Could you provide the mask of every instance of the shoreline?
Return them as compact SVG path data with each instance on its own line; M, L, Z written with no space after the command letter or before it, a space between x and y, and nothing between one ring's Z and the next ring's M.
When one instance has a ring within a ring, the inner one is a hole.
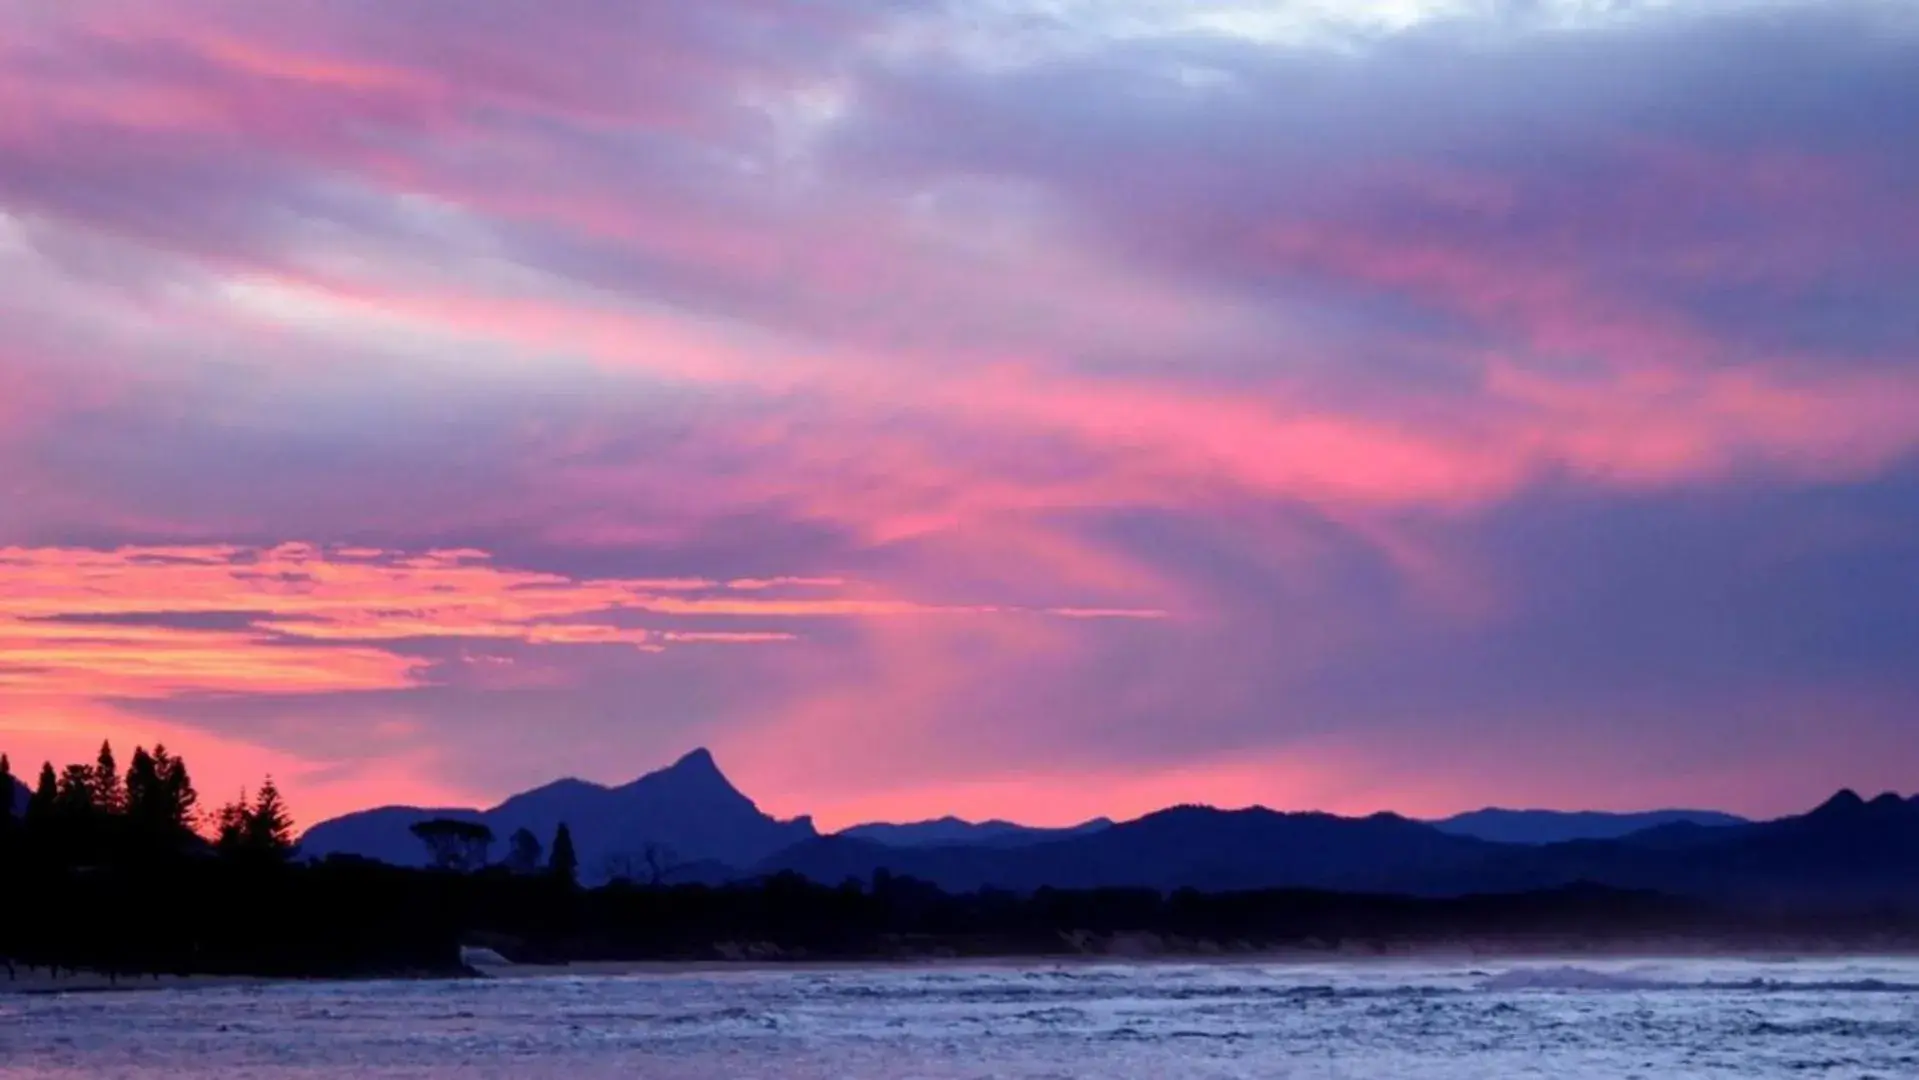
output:
M31 972L21 969L10 979L0 972L0 996L17 995L54 996L68 994L142 993L162 990L234 988L300 981L263 976L146 974L111 975L87 970L62 972L58 977L43 968Z
M336 984L401 981L495 981L696 976L743 974L930 969L991 971L1122 966L1347 967L1533 965L1722 960L1781 965L1818 961L1919 959L1919 945L1905 943L1871 947L1813 944L1715 948L1706 943L1649 943L1598 948L1565 943L1532 947L1441 946L1388 951L1296 948L1236 951L1180 950L829 957L748 955L724 958L584 960L567 963L470 963L459 969L338 975L106 974L101 972L17 968L13 979L0 972L0 997L19 995L45 996L259 988L307 983Z
M607 960L552 964L532 963L475 965L476 977L491 979L705 975L733 973L816 972L886 969L993 970L1127 966L1208 967L1468 967L1505 964L1537 965L1635 962L1734 961L1782 965L1804 962L1856 960L1919 960L1919 945L1893 948L1777 949L1674 949L1670 948L1469 950L1449 949L1379 953L1326 950L1277 950L1236 953L1166 952L1150 954L1082 953L779 959L775 958L656 960Z

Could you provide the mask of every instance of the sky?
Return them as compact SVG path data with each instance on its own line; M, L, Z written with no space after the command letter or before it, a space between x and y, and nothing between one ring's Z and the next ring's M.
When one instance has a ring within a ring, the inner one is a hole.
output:
M617 784L703 745L764 809L830 826L954 813L1055 824L1183 802L1434 815L1491 804L1623 809L1680 804L1777 815L1838 789L1919 789L1919 45L1919 6L1892 0L603 0L79 0L0 5L0 739L19 771L157 740L186 756L210 800L272 773L305 821L387 802L482 805L564 774Z

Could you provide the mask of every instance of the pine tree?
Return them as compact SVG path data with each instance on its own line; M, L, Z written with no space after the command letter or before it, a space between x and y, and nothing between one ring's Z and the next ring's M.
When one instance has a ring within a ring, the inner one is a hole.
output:
M558 826L553 842L549 862L549 871L555 877L569 884L577 883L578 860L568 825L562 821Z
M43 763L35 789L29 800L26 821L30 829L44 829L54 814L58 801L58 781L51 761Z
M248 847L260 854L282 860L291 856L293 850L292 821L274 781L269 774L263 781L247 819Z
M10 761L6 753L0 753L0 876L5 876L9 867L20 832L16 802L16 782L12 774ZM6 883L0 883L0 895L6 892Z
M15 816L15 791L10 762L6 754L0 752L0 895L12 895L15 884L15 864L14 857L18 832ZM11 927L0 926L0 947L6 947ZM11 976L12 970L11 961L6 959L5 963Z
M156 744L153 754L155 772L159 780L164 798L158 806L156 817L165 821L170 828L182 834L194 832L199 822L198 797L189 777L184 758L171 756L163 745Z
M0 753L0 832L10 836L16 823L15 783L9 758L5 753Z
M58 782L58 795L56 806L62 816L78 820L91 818L97 808L92 767L80 764L68 764L61 773Z
M216 849L226 855L252 860L286 861L294 852L291 817L273 779L268 775L253 799L249 801L243 789L238 799L222 807L216 817Z
M216 847L223 855L238 855L245 852L249 834L250 807L246 791L242 789L237 800L224 804L215 815Z
M154 760L143 747L136 747L128 767L125 779L125 811L129 819L142 832L156 832L155 826L161 797L160 782Z
M125 811L125 795L114 754L109 741L102 741L96 764L90 774L92 790L92 803L95 809L106 814L115 814Z

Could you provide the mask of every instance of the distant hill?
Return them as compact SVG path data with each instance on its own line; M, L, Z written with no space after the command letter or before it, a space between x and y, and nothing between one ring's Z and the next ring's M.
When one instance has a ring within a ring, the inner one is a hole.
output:
M11 787L12 805L16 816L23 815L31 796L31 790L16 777L12 779Z
M1388 815L1358 818L1183 806L1092 833L1015 847L971 846L894 847L843 835L808 841L760 863L756 873L794 871L824 884L871 877L879 869L928 881L950 891L1126 886L1213 891L1297 887L1440 895L1528 891L1588 884L1721 899L1815 907L1894 903L1919 907L1919 800L1887 795L1868 801L1846 791L1809 813L1761 823L1705 824L1683 817L1614 837L1539 844L1504 843L1446 832L1432 825Z
M1678 822L1610 840L1568 842L1534 847L1504 846L1483 863L1434 874L1406 873L1393 880L1392 886L1442 892L1511 891L1556 887L1578 882L1753 902L1855 906L1865 903L1919 904L1919 801L1888 793L1869 801L1844 790L1809 813L1769 821L1713 828Z
M749 867L775 852L818 836L809 818L781 822L763 813L725 778L709 752L702 749L688 754L673 765L615 788L569 778L514 796L492 809L388 807L351 814L315 825L300 838L301 855L312 859L345 853L410 867L427 864L427 850L408 830L418 822L439 817L480 822L491 828L496 838L495 858L503 856L507 839L516 829L528 828L548 846L560 822L567 822L579 856L582 881L597 882L621 875L645 880L654 870L645 860L649 847L656 852L667 879L724 877L724 867Z
M1640 831L1674 825L1717 827L1748 824L1746 819L1716 811L1674 809L1633 813L1575 812L1489 808L1431 822L1443 832L1503 843L1539 845L1572 841L1617 839Z
M792 871L829 885L851 878L868 879L879 869L928 881L950 891L969 891L987 887L1025 891L1045 886L1080 888L1123 886L1231 890L1279 887L1366 888L1413 869L1456 870L1487 860L1499 847L1488 842L1446 834L1429 825L1386 814L1356 820L1317 813L1281 813L1261 808L1233 811L1191 806L1174 808L1084 834L1017 846L894 847L843 835L807 841L754 867L759 874Z
M950 816L934 820L900 824L877 823L854 826L840 831L836 836L884 844L891 847L926 847L964 845L1000 847L1017 847L1101 831L1112 826L1111 819L1100 818L1065 828L1035 828L1000 820L973 822Z

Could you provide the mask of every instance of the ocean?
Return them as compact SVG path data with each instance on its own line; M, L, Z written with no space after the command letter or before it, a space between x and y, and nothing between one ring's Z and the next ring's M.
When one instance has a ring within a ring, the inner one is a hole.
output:
M427 982L360 982L0 997L0 1077L40 1080L209 1077L262 1080L480 1077L673 1080L1180 1080L1184 1078L1675 1080L1694 1078L1919 1078L1919 963L1901 960L1800 961L1690 960L1551 963L1141 964L795 969Z

